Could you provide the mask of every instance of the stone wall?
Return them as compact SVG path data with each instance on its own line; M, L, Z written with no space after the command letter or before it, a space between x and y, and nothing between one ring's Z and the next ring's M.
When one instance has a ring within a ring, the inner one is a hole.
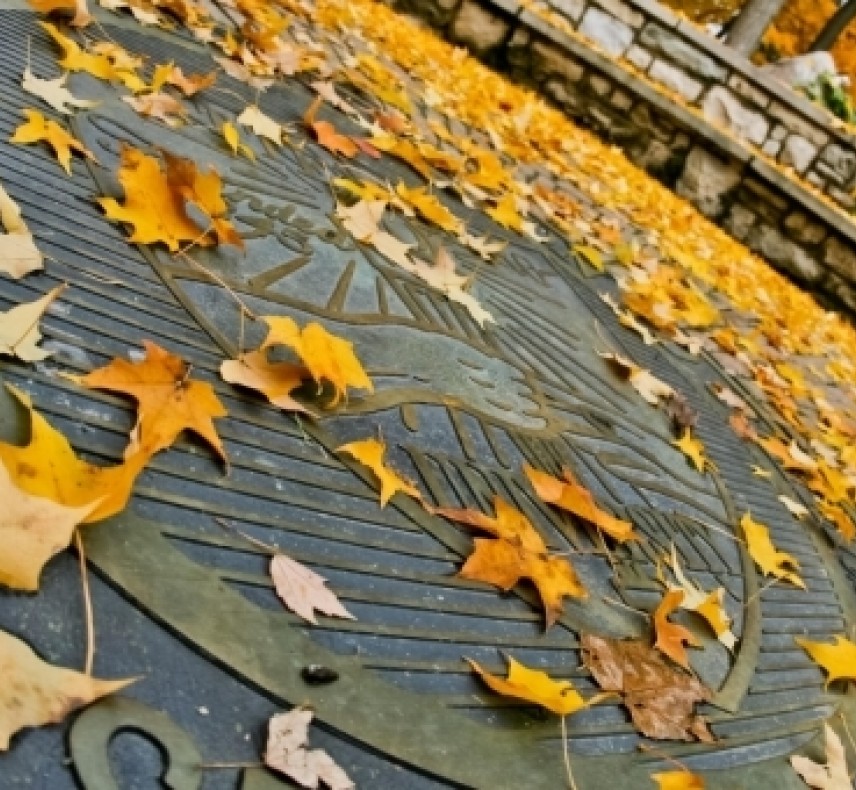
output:
M485 61L543 92L569 115L624 150L631 160L696 204L705 213L754 250L802 282L856 311L856 160L856 133L844 129L831 115L653 0L542 0L531 11L516 0L388 0L399 9L422 17L456 43L464 44Z

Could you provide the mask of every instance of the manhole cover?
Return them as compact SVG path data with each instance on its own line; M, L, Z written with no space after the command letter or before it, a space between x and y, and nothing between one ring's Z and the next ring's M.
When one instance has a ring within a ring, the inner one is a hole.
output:
M195 376L212 381L230 414L220 428L232 463L227 476L203 446L185 442L158 456L140 479L129 512L85 532L89 558L106 584L96 582L101 676L147 672L147 679L121 699L97 705L79 718L70 737L75 773L64 767L58 730L29 733L0 763L4 785L108 790L110 766L134 788L158 781L162 749L172 787L277 787L278 779L248 767L197 769L200 752L212 764L253 761L263 712L285 704L311 703L332 749L362 787L557 788L565 782L557 720L491 695L474 679L462 655L500 672L506 654L595 692L578 654L581 632L637 637L646 624L634 611L658 600L655 564L674 542L684 567L706 588L723 585L739 642L733 654L706 635L694 667L717 695L707 710L716 744L661 743L655 753L639 753L640 738L617 701L580 712L569 723L571 755L579 787L644 787L670 757L708 774L710 787L801 786L784 759L812 739L837 706L849 711L850 697L824 694L822 675L792 639L796 633L822 638L849 630L852 589L824 537L792 519L770 485L756 486L749 468L766 461L725 429L726 412L705 387L722 376L713 366L659 346L652 350L615 325L598 292L611 287L607 278L584 277L558 241L542 246L492 226L484 215L454 206L470 227L508 240L497 266L486 266L467 249L450 245L462 271L476 274L475 292L497 321L484 331L460 308L352 239L335 221L328 173L362 175L359 165L341 165L315 146L272 148L255 166L227 156L214 130L241 110L246 88L226 78L193 102L189 126L177 131L143 122L108 89L99 108L74 120L74 128L101 165L76 166L71 181L40 151L2 144L0 173L51 260L45 276L0 284L6 302L21 302L59 280L73 285L46 322L54 360L33 370L5 364L4 379L32 393L39 409L90 457L110 462L120 455L131 416L121 400L83 390L54 374L57 368L84 372L150 339L192 361ZM469 535L404 500L380 510L372 478L331 451L333 447L380 432L391 449L392 462L441 505L489 508L495 494L512 502L539 524L551 550L569 552L592 597L567 604L565 616L548 632L526 592L505 595L454 576L471 545ZM111 192L122 141L141 148L161 147L213 166L223 175L230 213L247 244L246 256L227 248L195 255L228 289L166 250L133 248L91 199ZM297 422L218 380L219 360L258 340L255 327L243 327L234 294L259 315L282 314L318 322L353 341L377 388L316 424ZM606 558L584 533L535 498L520 472L523 462L555 473L569 465L605 506L631 519L646 541ZM596 353L607 345L630 356L685 393L701 416L699 432L718 471L699 476L672 446L669 425L613 376ZM282 549L327 577L358 619L307 626L283 610L270 586L264 553L217 524L218 518ZM764 585L732 534L737 517L748 509L759 521L776 523L778 546L799 558L809 591ZM61 603L5 598L2 623L70 662L75 607L60 595ZM6 108L29 104L17 85L30 37L32 63L48 74L54 55L30 14L6 10L1 58ZM159 63L172 60L193 73L211 68L207 52L174 35L138 32L117 22L104 28L111 38ZM262 106L278 119L297 122L313 96L296 81L267 91ZM399 220L394 231L430 260L442 240L416 220ZM300 673L309 664L322 664L340 675L331 685L308 685ZM407 168L386 160L370 167L374 179L413 181ZM77 590L73 562L62 560L45 584ZM11 109L3 119L5 140L18 120Z

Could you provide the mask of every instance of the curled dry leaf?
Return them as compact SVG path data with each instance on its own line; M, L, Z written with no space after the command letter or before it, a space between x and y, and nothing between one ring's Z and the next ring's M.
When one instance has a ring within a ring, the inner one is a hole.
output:
M691 632L684 627L669 621L668 616L682 605L684 594L683 589L672 589L667 591L654 613L653 618L656 639L655 647L678 664L688 670L690 669L689 663L684 643L696 647L702 645Z
M132 362L119 358L114 359L104 367L83 376L69 377L84 386L129 395L137 401L138 408L137 421L125 455L126 459L140 452L149 457L157 452L170 446L184 430L191 430L207 441L223 461L227 462L226 454L213 422L215 418L224 417L228 414L210 384L190 378L190 365L182 359L148 340L142 340L146 358L139 362Z
M450 300L465 307L473 319L483 328L486 322L494 322L492 315L478 302L474 296L465 290L469 286L470 278L457 274L455 261L445 248L439 247L434 266L420 260L400 264L404 268L417 276L429 285L446 295Z
M260 317L269 327L268 333L259 350L268 350L276 346L286 346L294 351L306 367L312 378L320 385L326 382L333 386L334 394L329 406L334 407L347 397L348 388L367 389L370 393L374 389L373 384L356 355L352 343L327 331L324 327L313 321L301 329L291 317L273 316Z
M386 450L386 446L384 442L373 438L349 443L336 448L336 452L345 452L349 454L359 462L370 468L381 484L380 499L380 504L383 508L395 493L399 491L417 499L421 500L422 496L417 487L411 482L406 480L385 464L384 457Z
M841 635L835 635L833 644L812 641L801 637L795 637L795 641L809 654L811 658L827 672L826 686L838 679L856 679L856 644Z
M87 158L94 160L94 155L80 142L54 121L46 118L38 111L24 108L23 112L27 120L16 128L10 142L20 144L31 144L42 141L47 142L52 148L57 159L68 175L72 175L71 166L72 150Z
M96 502L82 507L70 507L56 503L48 499L31 495L17 487L12 480L5 466L0 462L0 492L4 505L3 516L0 520L0 543L4 547L0 557L0 584L18 590L33 592L38 590L41 571L50 559L69 545L75 529L94 509L100 503Z
M291 393L300 388L310 376L308 369L302 365L285 362L269 362L267 350L257 350L244 353L236 359L222 361L220 369L221 376L226 382L249 388L264 394L272 404L285 411L303 413L312 417L316 415L292 397Z
M111 197L100 198L99 202L109 219L130 224L134 230L128 241L145 244L164 243L173 252L177 251L183 242L192 242L204 246L213 244L212 234L216 235L218 241L243 247L243 243L233 227L225 217L226 205L221 195L222 182L218 173L213 168L204 173L197 172L194 162L163 152L167 165L164 171L159 161L130 146L123 145L118 179L125 193L124 205ZM186 205L188 201L194 203L210 220L210 229L201 227L191 218Z
M68 77L67 72L52 80L42 79L35 76L28 66L23 73L21 86L24 90L40 98L52 107L55 111L65 114L71 114L76 109L87 109L95 106L100 102L91 100L80 99L76 97L65 87Z
M740 524L746 538L747 545L750 555L765 575L773 575L805 590L805 584L796 572L800 566L796 558L785 552L778 551L773 544L769 534L769 529L764 525L754 521L748 512L741 519Z
M27 644L4 631L0 631L0 675L3 679L0 689L0 751L6 751L9 747L11 736L23 728L61 722L69 713L102 697L117 692L137 679L126 679L110 681L94 679L90 676L50 665L42 661Z
M671 584L664 579L660 580L671 590L678 590L683 592L683 597L679 605L682 609L696 613L706 620L718 638L729 650L733 650L737 640L731 629L731 619L725 611L723 603L725 590L721 586L708 594L700 587L687 578L680 565L676 548L672 543L669 564L678 586Z
M546 473L525 464L524 471L539 498L577 516L600 529L614 539L620 542L637 539L638 535L633 532L633 526L631 522L619 519L609 514L597 505L592 494L577 481L570 470L563 469L564 480L557 479Z
M609 293L600 293L600 297L612 310L617 317L620 324L638 333L645 345L655 345L660 341L652 334L648 327L640 323L634 315L628 310L621 307L613 298Z
M217 74L215 70L207 74L197 74L185 75L180 66L173 66L170 71L166 79L169 84L179 89L186 97L190 97L203 90L212 86L216 82Z
M676 429L687 431L694 427L697 424L699 415L692 407L684 394L676 390L666 400L665 407L665 411L667 415Z
M231 123L227 121L221 125L221 132L224 139L236 157L239 153L252 161L256 160L255 152L247 145L241 141L239 133L236 127Z
M471 667L492 690L500 694L534 703L560 716L567 716L596 703L609 695L598 695L588 701L583 698L570 681L553 679L545 672L528 668L511 657L507 655L508 669L507 678L501 678L486 671L474 660L465 658Z
M187 111L181 101L166 93L156 92L134 97L123 96L122 99L142 116L156 119L171 127L176 127L183 124L186 118Z
M0 313L0 354L12 356L27 362L34 362L46 359L51 353L37 346L42 337L39 327L40 319L49 306L62 292L67 287L63 284L55 288L47 294L35 301L18 305L4 313Z
M819 509L823 516L835 525L839 533L845 541L849 543L856 535L856 526L847 512L840 506L831 504L821 499L818 503Z
M286 775L303 787L314 790L322 782L331 790L352 790L356 786L326 752L320 749L307 750L308 736L308 727L314 715L311 710L296 708L291 711L273 716L269 723L268 736L264 758L265 765Z
M329 122L316 120L317 112L323 102L323 98L319 94L309 107L303 117L303 121L307 128L312 131L318 143L333 154L340 154L347 158L353 158L358 154L360 149L351 138L336 131L333 125Z
M30 6L40 13L45 14L50 14L59 11L67 12L71 14L72 18L69 23L72 27L84 27L90 23L93 19L88 10L87 4L87 0L28 0Z
M636 640L613 640L585 633L581 640L583 662L603 690L621 694L635 726L645 736L658 739L714 741L705 720L694 712L695 704L710 700L711 692L698 679L669 665L658 652L644 642Z
M827 764L819 764L808 758L800 755L793 755L790 759L791 766L809 786L818 790L852 790L852 784L847 765L845 751L840 739L834 731L828 724L824 724Z
M551 626L563 612L563 597L585 598L588 594L567 557L550 556L543 539L527 516L497 496L494 500L495 518L471 509L427 508L431 512L485 531L494 536L495 540L475 539L475 549L462 568L459 575L465 578L489 583L508 591L523 578L528 579L534 584L544 605L547 628Z
M657 378L647 370L639 367L625 357L614 353L600 353L614 371L628 381L649 404L656 406L663 399L671 398L675 391L671 386Z
M277 595L288 608L306 621L316 624L315 610L329 616L350 619L357 619L347 611L333 592L327 588L325 579L304 565L283 554L276 554L271 560L270 571Z
M72 507L84 507L97 500L99 504L82 522L89 523L99 521L120 512L126 504L137 476L148 461L148 455L137 453L118 466L106 467L94 466L78 458L66 438L49 424L33 407L28 395L7 385L10 391L29 412L31 431L30 443L21 447L0 442L0 458L17 486L27 492Z
M697 438L692 435L691 429L687 426L680 440L674 441L671 443L683 452L685 456L691 460L697 471L703 472L711 463L704 453L705 449L703 443Z
M10 275L15 278L19 278L31 272L42 268L43 259L41 254L35 245L33 238L21 216L20 209L0 184L0 217L5 233L0 234L0 271Z
M671 771L652 774L651 777L657 784L657 790L705 790L705 783L703 778L686 770Z
M387 205L387 200L361 200L350 207L339 204L336 209L336 216L341 220L344 227L360 242L372 245L378 252L404 268L409 270L416 266L408 256L414 245L403 242L381 228L380 223Z
M287 137L287 128L281 125L263 112L256 105L250 105L244 109L240 115L236 118L236 122L242 126L249 128L257 136L266 138L277 145L281 145Z
M809 515L809 510L804 505L785 495L779 495L777 498L786 508L789 512L797 518L800 519L804 518Z

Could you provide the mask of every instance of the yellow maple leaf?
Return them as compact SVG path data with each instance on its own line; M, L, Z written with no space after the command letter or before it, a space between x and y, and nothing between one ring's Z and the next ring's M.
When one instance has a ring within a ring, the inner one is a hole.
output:
M143 244L164 243L172 251L177 251L183 242L192 242L204 246L214 243L211 232L221 241L240 247L244 244L224 215L227 207L220 194L221 181L219 175L212 169L200 174L191 161L165 153L167 169L163 170L159 161L126 144L122 149L118 178L125 194L124 205L111 196L98 199L108 219L128 223L134 227L129 241ZM208 229L201 227L191 218L186 205L187 201L195 203L208 217L211 223Z
M703 472L711 463L705 455L705 449L701 440L693 436L691 428L687 427L680 439L671 443L679 449L691 460L697 471Z
M497 203L495 207L490 207L486 209L486 213L497 222L504 227L519 232L523 232L523 218L518 211L515 197L513 193L507 192Z
M113 80L119 77L117 69L110 57L102 53L95 54L86 52L73 40L61 34L54 24L40 21L40 25L60 47L62 54L58 62L61 67L69 71L84 71L102 80Z
M276 345L284 345L294 350L307 368L312 377L319 385L326 381L334 387L334 394L330 406L336 406L347 394L348 387L365 389L371 392L374 390L373 384L356 355L352 343L327 331L324 327L313 321L301 329L291 317L265 316L260 319L268 325L269 331L260 348L266 350Z
M741 519L740 524L745 535L749 553L765 575L772 575L780 579L785 580L803 589L807 587L795 571L799 568L799 563L796 558L785 552L778 551L773 544L766 526L754 521L748 512Z
M375 439L368 439L351 442L336 448L336 452L344 452L349 454L361 463L370 468L381 484L380 499L380 504L383 508L395 493L400 492L421 500L422 496L417 487L411 482L405 479L385 464L384 457L386 450L385 442Z
M232 123L225 121L221 127L221 134L234 155L242 154L247 158L253 161L256 159L254 150L241 141L239 133L237 129Z
M90 23L93 19L88 10L87 4L87 0L28 0L29 5L40 13L48 15L57 11L64 11L72 14L72 18L69 23L72 27L84 27Z
M703 778L686 770L677 770L652 774L651 777L658 785L657 790L705 790L705 783Z
M20 144L30 144L42 141L47 142L53 150L55 155L67 174L71 176L71 157L73 151L94 161L94 155L80 142L54 121L46 118L38 111L24 108L23 112L28 120L16 128L10 142Z
M31 494L71 507L86 507L98 500L98 505L82 522L91 523L102 520L119 512L125 507L136 478L149 459L144 453L137 453L120 465L107 467L94 466L77 457L66 438L49 424L45 418L34 409L28 395L7 385L8 389L29 412L31 437L29 443L21 447L0 442L0 459L19 488Z
M731 619L725 611L723 603L725 590L721 586L707 594L703 589L686 577L679 562L676 548L672 543L671 554L667 561L677 582L677 586L670 583L658 574L658 579L671 590L679 590L683 592L683 596L679 604L680 608L696 613L706 620L718 638L729 650L733 650L737 640L731 629Z
M801 637L794 637L795 641L809 654L811 658L827 672L826 686L838 679L856 679L856 644L843 636L835 635L833 644L812 641Z
M561 716L570 715L593 704L609 695L599 695L588 701L581 696L570 681L552 679L546 672L531 669L518 662L512 657L508 656L508 673L506 678L501 678L486 671L474 660L465 658L472 668L491 689L500 694L513 697L534 703Z
M395 190L398 196L407 204L411 206L425 219L446 231L457 234L463 231L463 222L459 219L446 207L442 204L436 196L428 193L426 187L420 187L408 188L403 182L399 182L396 186Z
M818 500L818 506L823 516L834 524L845 541L849 543L856 535L856 526L846 511L841 507L830 503L824 500Z
M589 245L573 245L572 252L584 260L599 272L605 271L605 264L601 252L595 248Z

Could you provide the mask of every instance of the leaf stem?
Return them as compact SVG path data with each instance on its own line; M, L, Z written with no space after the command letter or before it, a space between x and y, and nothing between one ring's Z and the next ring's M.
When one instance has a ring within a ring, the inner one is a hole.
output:
M571 790L578 790L573 774L571 764L568 743L566 720L567 716L561 716L561 728L563 748L563 754L565 769L568 780L568 785Z
M84 665L84 674L91 676L94 664L95 641L94 617L88 578L88 571L84 545L78 529L74 533L75 545L78 553L80 568L86 627L86 651Z

